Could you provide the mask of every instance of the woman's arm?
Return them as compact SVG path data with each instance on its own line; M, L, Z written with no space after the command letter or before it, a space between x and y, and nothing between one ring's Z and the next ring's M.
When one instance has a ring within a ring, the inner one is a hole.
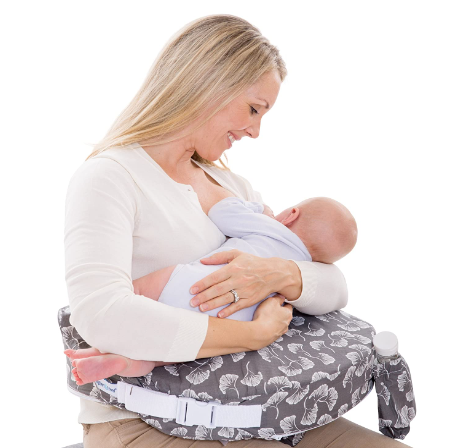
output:
M348 291L344 276L336 265L314 262L286 260L291 264L285 268L296 269L300 274L298 282L298 276L293 275L292 285L278 292L288 298L286 302L291 304L302 313L313 315L319 315L343 308L347 305L348 299ZM299 282L302 285L298 288Z
M127 171L115 161L105 158L89 159L77 171L72 178L67 191L64 241L65 251L65 274L71 311L71 322L89 344L104 353L115 353L134 359L180 362L193 360L198 357L249 350L261 340L271 342L275 331L267 329L254 322L222 321L204 314L169 306L134 293L131 276L133 245L133 237L136 221L141 216L140 203L135 183ZM259 336L251 342L250 336Z

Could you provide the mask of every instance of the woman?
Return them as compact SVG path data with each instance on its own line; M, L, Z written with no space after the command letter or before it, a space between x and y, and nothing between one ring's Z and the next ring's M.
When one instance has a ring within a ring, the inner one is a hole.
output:
M236 17L223 15L203 18L188 25L167 44L152 67L141 89L94 151L72 177L67 193L65 241L66 277L72 314L71 322L89 344L104 352L118 353L131 358L180 362L265 347L287 331L292 315L292 305L302 312L317 314L341 308L347 303L346 285L336 266L279 259L264 259L234 251L220 253L204 262L212 264L229 264L196 284L198 295L192 300L209 309L228 304L224 317L260 301L273 292L279 293L260 304L252 322L213 318L203 313L170 307L134 293L132 280L169 265L190 262L220 246L226 239L207 216L208 210L223 197L236 196L249 200L262 200L245 179L214 164L233 143L243 137L258 138L261 118L274 105L286 70L278 51L249 23ZM81 399L79 422L83 424L85 447L221 446L220 442L187 440L165 435L127 411ZM341 433L352 434L352 446L360 446L353 438L372 438L384 447L397 443L342 419L307 433L301 445L325 446L327 439L333 440ZM235 446L282 446L280 442L256 440L232 442ZM235 290L241 298L236 304L231 290Z

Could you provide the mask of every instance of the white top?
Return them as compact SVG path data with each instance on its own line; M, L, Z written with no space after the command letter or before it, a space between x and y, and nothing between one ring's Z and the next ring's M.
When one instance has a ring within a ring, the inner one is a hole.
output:
M68 186L65 211L65 274L71 311L71 323L88 343L103 352L117 353L135 359L170 361L183 361L194 360L206 336L208 321L207 314L172 307L134 293L133 280L164 267L196 260L220 246L227 239L202 210L197 195L191 186L174 182L138 143L122 147L112 148L84 162L73 175ZM344 278L336 266L304 261L297 262L302 275L303 290L299 299L289 302L300 311L309 314L320 314L344 307L347 302L347 289ZM247 180L234 173L194 162L238 198L262 202L260 194L254 191ZM119 419L136 417L135 413L81 399L80 423L99 423Z

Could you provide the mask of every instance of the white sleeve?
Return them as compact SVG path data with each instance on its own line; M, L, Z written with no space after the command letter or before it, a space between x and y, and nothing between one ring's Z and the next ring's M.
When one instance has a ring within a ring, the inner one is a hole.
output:
M344 276L336 265L317 262L298 261L292 260L296 263L301 273L303 285L301 294L299 298L293 301L286 301L303 313L313 315L318 315L327 313L345 307L348 301L348 294L347 287Z
M303 313L313 315L319 315L339 309L343 308L347 305L348 299L348 293L346 281L341 271L336 265L317 262L302 261L290 260L296 263L300 271L302 279L302 292L299 298L293 301L285 301ZM253 190L250 183L244 177L237 175L243 183L246 196L246 200L264 203L260 193Z
M65 254L65 273L71 313L71 323L88 343L103 352L117 353L133 359L168 361L187 361L194 360L206 336L208 324L208 315L183 309L175 308L134 293L131 275L134 227L140 212L137 188L132 178L120 164L106 157L87 160L72 177L67 191L64 240Z

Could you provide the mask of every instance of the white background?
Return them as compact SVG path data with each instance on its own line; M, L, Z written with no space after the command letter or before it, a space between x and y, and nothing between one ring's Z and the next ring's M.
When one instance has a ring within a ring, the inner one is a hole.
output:
M16 446L60 447L83 440L81 426L77 424L78 399L66 392L64 355L56 318L58 308L67 304L63 245L64 201L69 178L92 150L88 144L97 142L137 91L160 48L174 32L193 19L213 13L231 13L253 22L280 50L289 72L274 109L263 119L259 140L244 139L228 151L230 169L246 177L276 213L306 197L328 196L343 202L355 216L359 227L359 241L354 251L339 264L348 282L350 298L346 311L372 323L378 331L391 330L399 336L400 350L411 366L418 412L405 443L418 447L445 446L456 431L457 369L458 285L457 281L458 221L458 121L459 117L458 6L454 1L340 1L300 2L234 1L218 7L219 2L92 1L70 2L19 2L2 10L1 36L3 68L1 73L2 173L3 308L1 331L4 350L2 366L2 408L10 415L8 427L3 419L3 439L14 433ZM346 415L350 420L377 431L378 423L375 393Z

